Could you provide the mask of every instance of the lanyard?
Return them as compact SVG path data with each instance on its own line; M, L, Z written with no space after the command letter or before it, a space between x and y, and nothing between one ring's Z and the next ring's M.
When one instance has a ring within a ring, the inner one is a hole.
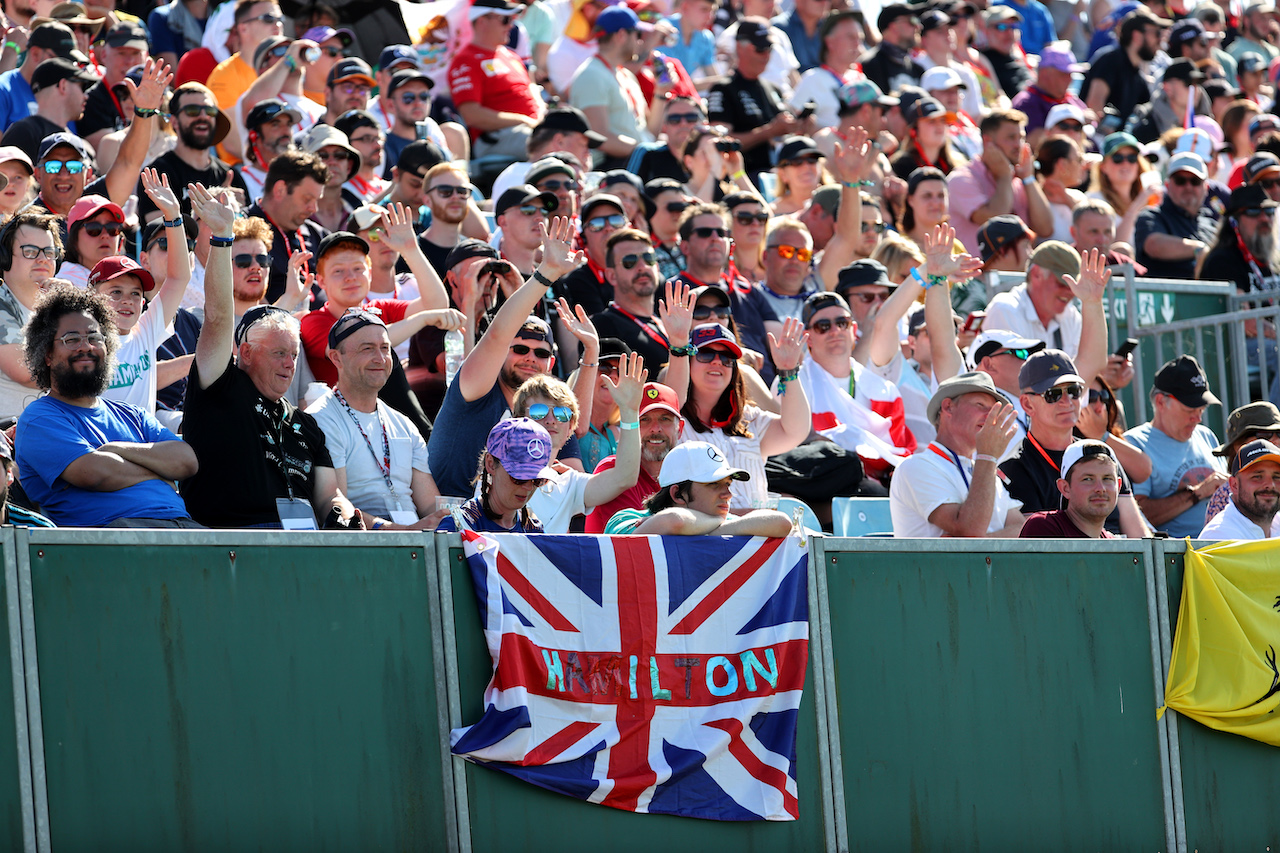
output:
M1039 443L1029 431L1026 437L1045 460L1053 468L1055 472L1061 473L1059 464L1054 462L1043 447Z
M291 257L294 250L289 241L288 236L284 230L277 225L267 212L263 209L262 214L274 229L281 235L286 249L287 257ZM302 234L302 229L300 228L294 233L298 239L300 247L305 247L305 241Z
M355 413L340 391L334 388L334 396L342 405L362 436L392 496L397 499L397 506L399 506L399 499L390 475L391 463L389 444L389 439L385 424L375 405L375 414L382 432L383 448L383 455L380 460L378 455Z
M278 463L283 476L288 496L291 501L295 498L291 485L289 468L283 440L285 423L287 419L287 404L283 400L279 402L281 409L278 421L277 422L268 409L264 398L260 397L257 406L260 413L267 418L268 425L275 428L276 448L279 455Z
M947 448L945 453L939 446L932 442L927 446L930 451L954 464L961 476L967 490L970 486L969 478L965 471L958 455Z
M651 325L652 319L643 320L621 307L615 302L611 302L609 307L628 318L641 328L645 334L665 348L670 347L669 340L665 334L658 331Z

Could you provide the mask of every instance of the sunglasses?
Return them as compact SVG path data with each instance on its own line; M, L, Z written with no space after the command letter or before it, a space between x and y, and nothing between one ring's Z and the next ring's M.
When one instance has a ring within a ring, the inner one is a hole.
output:
M865 233L873 231L877 234L882 234L886 231L887 227L886 223L882 222L865 222L861 223L861 233Z
M351 159L351 153L343 150L328 152L322 151L316 155L323 161L328 162L330 161L337 162L347 161Z
M630 254L626 255L621 258L621 266L626 270L632 270L638 263L642 262L646 265L653 265L657 260L655 252L648 251L641 254Z
M669 114L665 119L666 123L675 125L683 123L693 124L697 124L703 119L700 113L681 113L679 114Z
M562 406L558 406L550 407L545 404L540 403L534 404L529 407L527 416L532 420L541 422L546 419L549 414L554 415L555 420L562 423L569 423L572 419L573 414L570 408Z
M552 350L540 347L536 348L521 344L514 344L510 346L510 350L519 356L526 356L532 351L537 358L547 359L553 355Z
M433 97L429 91L417 92L419 93L407 92L401 93L399 97L403 104L410 105L416 101L420 101L424 103L429 103Z
M805 263L811 260L813 253L811 249L793 246L786 244L779 244L768 248L775 250L780 258L787 260L795 259Z
M1027 349L1011 349L1009 350L1005 350L994 353L993 356L1008 355L1012 356L1021 361L1025 361L1031 353L1031 351Z
M270 256L266 254L238 254L233 257L233 261L236 267L242 269L248 269L255 265L261 268L267 268L270 264Z
M1250 440L1262 440L1273 441L1280 435L1280 431L1274 430L1254 430L1244 436Z
M669 202L665 205L666 212L673 215L682 213L689 205L687 202L681 201Z
M1046 402L1050 404L1057 404L1062 398L1065 393L1072 400L1079 400L1085 391L1084 386L1076 384L1062 386L1056 386L1047 390L1041 395Z
M607 227L616 228L614 229L625 227L627 223L627 217L623 214L611 214L591 218L583 223L585 229L594 233L598 233Z
M805 157L787 161L778 165L785 167L804 165L817 165L823 158L818 155L811 155Z
M833 319L823 319L811 322L810 328L814 329L817 333L825 335L832 329L833 325L838 329L843 331L849 329L852 323L852 318L846 315L842 315Z
M291 46L291 43L283 43L269 50L267 56L278 59L285 56Z
M725 305L702 305L694 308L692 316L694 320L703 321L710 319L713 314L718 317L727 318L732 317L732 311L730 307Z
M62 172L64 167L67 173L72 175L79 174L83 171L85 165L83 161L75 160L66 161L52 160L48 160L43 163L43 168L46 174L58 174Z
M1017 29L1016 25L1003 23L993 25L993 28L998 32L1005 33Z
M535 205L530 204L528 205L520 205L518 208L518 212L526 216L543 215L545 216L547 212L545 208Z
M564 181L556 180L546 180L541 183L538 188L542 191L557 192L562 189L571 192L575 192L580 188L580 184L574 180L568 180Z
M249 18L245 21L258 21L269 24L282 24L284 20L283 16L270 13L265 13L260 15Z
M753 213L743 211L734 214L735 219L740 226L749 226L754 223L766 224L770 218L770 213L762 211Z
M1110 403L1112 399L1112 395L1110 391L1102 389L1094 389L1090 388L1088 392L1088 400L1089 404L1094 404L1100 401L1106 403Z
M732 353L725 350L718 350L704 349L698 351L695 355L696 361L703 364L710 364L714 362L718 359L721 365L726 366L731 366L736 363L737 359Z
M212 118L217 116L219 112L219 107L211 105L188 104L183 106L177 111L181 115L190 118L198 117L202 115Z
M456 193L461 197L465 198L471 195L472 188L468 186L438 185L427 191L435 193L442 199L449 199Z
M1126 164L1124 163L1135 164L1138 162L1138 154L1134 153L1126 154L1114 153L1109 157L1113 163L1120 164Z
M846 299L851 302L855 300L862 304L869 305L878 302L882 302L888 299L889 293L848 293Z
M1249 208L1241 211L1241 215L1255 218L1259 217L1274 218L1276 212L1275 208Z
M714 227L700 227L692 229L692 234L696 236L700 239L706 239L714 237L723 239L728 236L728 232L724 228Z
M508 478L515 484L519 486L531 485L535 488L541 488L546 485L546 478L519 479L507 473Z
M87 222L82 227L85 233L91 237L98 237L102 235L104 231L111 237L115 237L119 235L123 229L122 224L115 222Z
M376 243L381 241L384 232L382 228L378 227L373 227L368 230L368 238L369 242Z
M1070 132L1079 132L1083 131L1083 124L1073 121L1060 121L1055 127L1062 130Z
M157 247L162 251L168 251L168 240L167 236L161 236L152 242L146 249L148 251ZM194 248L194 244L190 240L184 241L188 251L190 251Z
M59 255L58 250L53 247L41 247L28 244L24 244L19 246L20 253L25 259L34 260L41 256L48 260L56 260Z
M1204 181L1200 178L1193 176L1180 174L1173 176L1172 180L1175 185L1179 187L1199 187L1203 185Z
M344 57L346 54L344 49L339 47L325 47L327 48L322 48L323 52L332 58Z

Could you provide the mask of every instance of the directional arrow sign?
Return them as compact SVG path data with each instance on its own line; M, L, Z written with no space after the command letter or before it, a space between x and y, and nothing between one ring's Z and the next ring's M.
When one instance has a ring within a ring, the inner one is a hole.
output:
M1161 305L1161 313L1165 323L1171 323L1175 317L1174 298L1172 294L1164 293Z

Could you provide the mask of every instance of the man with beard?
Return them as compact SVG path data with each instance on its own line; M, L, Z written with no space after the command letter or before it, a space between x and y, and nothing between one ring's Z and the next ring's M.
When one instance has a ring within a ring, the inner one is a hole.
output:
M859 58L859 63L867 78L885 92L896 90L904 84L918 84L925 69L911 57L912 52L920 43L921 22L914 7L905 4L894 3L884 6L878 16L877 27L882 34L882 41Z
M1062 474L1056 481L1057 493L1067 502L1064 509L1040 511L1029 514L1019 538L1082 538L1105 539L1114 537L1105 527L1105 521L1117 504L1122 474L1112 449L1101 441L1085 439L1072 443L1063 453L1061 461Z
M1230 463L1228 483L1231 499L1227 506L1207 523L1196 538L1210 540L1254 540L1271 538L1278 532L1275 525L1277 512L1280 507L1280 448L1271 442L1262 439L1252 441L1242 446Z
M586 517L585 533L601 534L614 514L625 509L640 510L647 498L660 489L658 479L664 459L678 443L683 421L679 411L679 402L674 391L665 385L650 381L643 388L638 420L641 444L641 459L639 476L636 484L617 497L594 508ZM612 469L616 464L616 456L607 456L599 462L594 473Z
M1149 102L1151 93L1142 72L1155 57L1160 47L1163 32L1172 22L1156 16L1144 6L1140 6L1125 17L1118 28L1118 44L1098 52L1086 74L1082 88L1089 109L1101 117L1105 107L1110 106L1123 118L1131 116L1139 105Z
M209 186L224 186L232 169L213 153L212 148L225 137L230 129L230 122L218 107L213 92L202 84L191 82L179 86L171 96L169 109L177 134L176 146L173 150L155 159L151 165L160 175L169 177L169 184L179 195L184 215L190 215L191 207L184 188L192 183L200 183ZM137 189L139 220L146 222L159 211L139 183ZM245 183L234 175L229 186L245 191Z
M1244 11L1237 23L1237 35L1226 50L1238 62L1244 54L1251 52L1261 55L1269 62L1280 55L1280 50L1275 46L1271 31L1274 21L1275 6L1272 0L1254 0L1245 5Z
M1239 293L1254 291L1271 291L1280 288L1276 265L1275 214L1277 202L1270 199L1260 184L1248 184L1232 191L1224 217L1219 224L1218 231L1212 246L1205 255L1201 269L1212 273L1212 278L1235 282Z
M451 161L437 164L428 170L423 178L426 201L432 213L431 225L419 236L418 243L426 257L441 278L449 269L445 265L450 251L462 238L461 227L467 216L472 189L465 165Z
M325 85L325 98L326 110L320 122L333 125L339 117L352 110L365 110L369 108L371 88L374 82L368 64L358 57L350 57L341 60L330 68L327 74Z
M266 298L269 302L277 299L286 292L289 261L294 252L307 251L314 258L321 240L329 232L309 219L318 209L319 199L329 175L328 168L315 155L290 149L274 159L269 166L262 195L247 211L248 215L264 218L272 228L274 238L271 250L271 268ZM319 289L313 288L313 307L318 307L321 301ZM314 273L314 262L309 270Z
M301 119L301 114L278 98L268 98L256 104L245 119L247 141L244 153L245 158L236 168L237 175L247 189L247 200L250 204L260 198L270 163L278 156L293 148L293 128Z
M662 323L653 316L659 277L657 262L650 236L633 228L624 228L613 233L606 242L604 274L613 291L613 299L604 310L590 317L600 337L610 337L620 340L643 357L648 376L654 379L667 361L670 343Z
M195 451L147 413L134 406L100 397L109 384L119 343L113 320L113 310L105 296L63 284L46 291L34 310L27 326L23 357L38 387L49 392L24 410L15 438L22 486L59 526L192 528L201 526L192 521L173 483L195 475L198 467Z

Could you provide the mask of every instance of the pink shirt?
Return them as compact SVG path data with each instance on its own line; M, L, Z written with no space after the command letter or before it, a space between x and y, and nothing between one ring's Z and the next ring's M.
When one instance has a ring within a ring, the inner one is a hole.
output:
M950 224L955 228L956 238L962 242L970 255L979 256L977 235L980 225L972 222L969 215L987 203L995 195L996 186L994 178L981 160L976 159L952 172L948 177ZM1026 223L1028 219L1028 205L1025 186L1015 175L1013 181L1013 213L1017 215Z

